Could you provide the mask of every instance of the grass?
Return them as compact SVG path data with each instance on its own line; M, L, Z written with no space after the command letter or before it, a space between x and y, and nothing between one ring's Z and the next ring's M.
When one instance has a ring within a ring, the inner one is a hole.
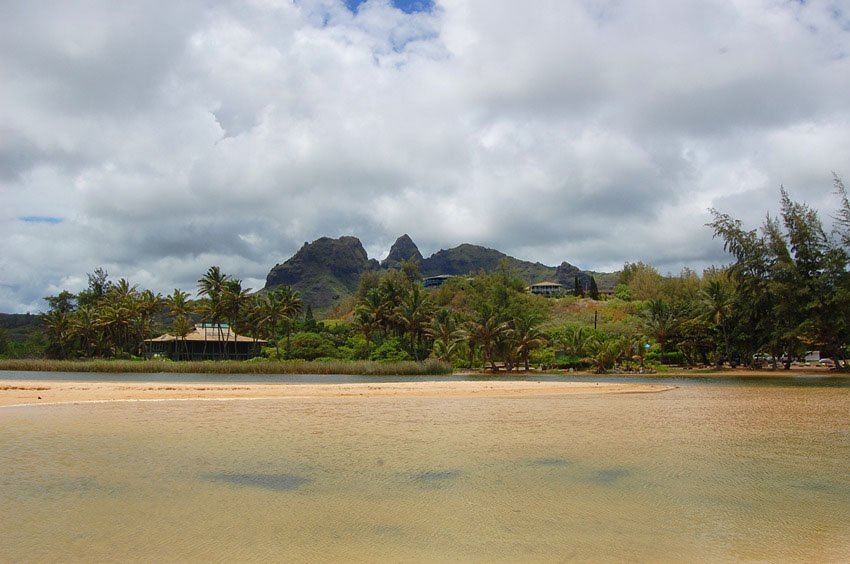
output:
M257 361L253 362L235 361L189 361L173 362L167 361L83 360L10 359L0 360L0 371L83 372L106 373L199 373L222 374L332 374L385 376L396 375L431 375L452 374L452 368L450 364L434 360L427 360L423 362L405 361L393 362L355 361L333 361L321 362L299 361Z

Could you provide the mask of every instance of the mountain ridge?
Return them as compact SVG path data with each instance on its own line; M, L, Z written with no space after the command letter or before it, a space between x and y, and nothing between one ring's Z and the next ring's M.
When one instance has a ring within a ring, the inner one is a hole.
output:
M361 275L365 272L400 268L402 261L416 261L423 277L442 275L465 275L492 271L500 267L503 262L528 284L546 281L558 283L571 290L577 278L581 286L587 286L592 275L601 289L611 289L616 284L617 274L585 271L565 261L557 266L548 266L541 263L521 260L494 249L464 242L452 248L440 250L425 258L408 234L403 234L393 244L387 257L381 262L369 258L360 240L353 236L343 236L338 238L322 237L310 243L306 242L291 258L271 269L266 279L266 290L282 284L291 286L300 293L305 303L320 311L330 308L355 292Z

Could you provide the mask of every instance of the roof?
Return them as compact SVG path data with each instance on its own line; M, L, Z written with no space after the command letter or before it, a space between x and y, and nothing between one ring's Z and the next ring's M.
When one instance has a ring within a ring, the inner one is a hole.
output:
M532 285L532 287L562 287L562 285L557 283L551 282L540 282Z
M245 342L257 342L264 343L266 341L236 334L224 325L219 333L219 328L213 326L205 327L197 327L185 337L185 341L212 341ZM159 337L151 339L146 339L147 342L168 342L182 340L178 337L170 334L165 334Z

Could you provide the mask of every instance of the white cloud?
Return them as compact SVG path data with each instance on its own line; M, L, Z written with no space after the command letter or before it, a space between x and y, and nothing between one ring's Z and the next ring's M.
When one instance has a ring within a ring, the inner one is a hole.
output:
M775 0L701 0L693 2L543 1L443 0L429 12L406 14L385 0L368 0L353 14L338 0L223 2L138 2L116 7L105 0L66 10L61 2L13 3L5 9L0 31L0 233L11 248L0 256L0 311L32 311L54 289L85 283L85 274L102 265L114 276L166 293L176 286L189 290L211 263L257 286L271 267L317 236L357 235L378 259L397 236L407 231L426 253L469 241L553 265L565 260L586 268L614 269L627 260L645 260L668 272L726 260L705 224L712 205L755 224L776 204L779 186L828 213L832 171L850 175L849 21L835 5L823 2L792 3ZM27 216L63 218L60 224L21 221Z

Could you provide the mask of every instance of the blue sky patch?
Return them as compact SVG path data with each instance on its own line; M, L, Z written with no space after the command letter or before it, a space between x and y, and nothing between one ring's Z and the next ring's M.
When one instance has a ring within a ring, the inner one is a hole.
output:
M30 223L37 223L58 224L65 220L64 218L51 216L19 216L18 219L23 222Z
M408 14L411 14L419 12L428 12L432 11L434 4L433 0L392 0L392 5L397 8ZM356 12L360 4L361 4L366 0L345 0L346 7L353 12Z

